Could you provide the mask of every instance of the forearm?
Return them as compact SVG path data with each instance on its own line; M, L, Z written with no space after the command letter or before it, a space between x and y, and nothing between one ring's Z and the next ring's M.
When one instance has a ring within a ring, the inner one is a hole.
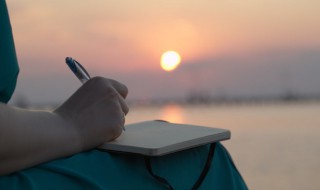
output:
M56 114L52 112L38 111L33 111L10 107L0 103L0 175L4 175L19 170L29 167L54 159L70 155L81 151L82 147L79 136L73 126Z
M0 103L0 175L4 175L29 167L58 158L71 155L86 150L93 148L107 141L113 140L121 134L124 121L123 114L127 114L129 110L125 101L128 91L126 86L114 80L100 77L94 77L81 86L70 98L53 112L37 111L33 111L15 108Z

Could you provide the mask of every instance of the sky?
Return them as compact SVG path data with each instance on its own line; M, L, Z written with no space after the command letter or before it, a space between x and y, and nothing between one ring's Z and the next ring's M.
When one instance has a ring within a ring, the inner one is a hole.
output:
M96 0L92 1L76 0L9 0L8 4L20 68L20 74L13 102L22 99L34 104L59 103L68 98L81 84L64 63L65 57L70 56L81 62L92 76L102 76L115 79L127 85L129 89L129 99L184 98L194 92L206 93L215 96L258 96L281 95L289 92L305 95L320 94L320 36L320 1L316 0L194 0L138 0L134 1L122 0ZM160 57L167 50L177 51L181 56L182 62L176 70L169 72L162 70L160 66Z

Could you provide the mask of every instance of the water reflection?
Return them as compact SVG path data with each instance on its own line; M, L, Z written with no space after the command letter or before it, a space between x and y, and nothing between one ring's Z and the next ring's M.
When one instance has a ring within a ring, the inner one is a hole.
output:
M163 120L174 123L184 123L185 121L185 119L183 113L183 108L181 106L174 104L167 104L169 105L165 105L161 110L160 118Z
M237 167L251 189L267 190L272 189L288 189L292 190L309 189L320 189L320 164L319 160L320 154L320 119L319 115L320 111L320 103L314 102L308 103L281 104L241 105L177 105L134 107L131 109L126 119L130 123L149 120L160 119L172 122L200 125L229 129L232 134L232 138L228 141L223 142L231 154ZM276 183L267 183L271 181Z

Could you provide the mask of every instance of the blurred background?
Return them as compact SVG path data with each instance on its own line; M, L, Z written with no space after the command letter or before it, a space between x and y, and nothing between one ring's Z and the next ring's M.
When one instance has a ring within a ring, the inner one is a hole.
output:
M242 0L217 1L213 0L165 0L161 1L147 0L98 0L94 1L72 0L9 0L8 4L20 68L20 73L16 90L10 104L22 107L52 109L68 98L81 84L65 64L65 57L70 56L79 61L92 76L103 76L121 81L129 87L128 103L132 106L126 123L155 119L164 119L172 122L187 123L230 129L232 133L232 139L224 142L250 189L320 189L320 163L317 159L320 155L320 117L320 74L320 0ZM166 51L174 51L176 57L163 57ZM170 71L165 68L174 63Z

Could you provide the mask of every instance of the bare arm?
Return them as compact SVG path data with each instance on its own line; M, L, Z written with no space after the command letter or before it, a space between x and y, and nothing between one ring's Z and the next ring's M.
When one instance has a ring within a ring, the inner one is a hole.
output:
M68 123L58 115L53 112L32 111L19 109L0 104L0 119L1 123L0 130L0 175L6 174L23 168L41 163L48 160L69 155L81 151L81 140L80 140L76 130L72 125L68 125Z
M127 113L128 109L124 99L127 94L127 90L125 86L115 81L98 77L88 81L78 90L63 104L55 110L51 112L43 111L34 111L16 108L5 105L0 103L0 175L4 175L54 159L67 156L96 147L104 142L118 137L121 133L121 128L124 124L122 119L123 113Z

